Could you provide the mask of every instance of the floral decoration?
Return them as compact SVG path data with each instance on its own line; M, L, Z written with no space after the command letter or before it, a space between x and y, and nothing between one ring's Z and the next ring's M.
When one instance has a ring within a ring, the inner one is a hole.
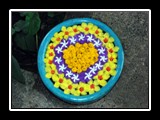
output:
M93 94L98 91L103 87L107 85L108 81L111 77L116 75L117 62L118 54L119 47L115 46L113 37L109 35L109 33L102 30L95 25L91 23L83 23L80 25L75 25L67 27L65 26L62 27L60 32L56 32L51 39L51 40L47 47L45 56L44 61L45 65L46 77L52 80L53 84L57 89L61 89L65 94L71 94L75 96L81 96Z

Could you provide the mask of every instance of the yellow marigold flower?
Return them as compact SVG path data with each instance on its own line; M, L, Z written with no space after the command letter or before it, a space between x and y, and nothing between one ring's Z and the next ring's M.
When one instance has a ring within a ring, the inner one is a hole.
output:
M87 67L86 66L82 66L82 71L86 71L87 69Z
M95 49L94 48L93 42L92 44L91 42L87 45L92 48L91 50Z
M68 64L68 68L70 68L70 69L74 66L72 64Z
M64 54L63 57L64 59L68 59L69 58L68 54Z
M81 44L77 42L75 45L76 48L80 48L81 46Z
M82 71L81 67L80 69L77 69L77 73L81 73Z
M72 72L77 72L77 68L75 67L73 67L72 70Z

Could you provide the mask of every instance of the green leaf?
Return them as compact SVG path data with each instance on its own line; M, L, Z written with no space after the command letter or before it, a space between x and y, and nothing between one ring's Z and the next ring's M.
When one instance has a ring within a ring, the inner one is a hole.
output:
M15 31L19 32L28 25L26 23L24 20L19 20L19 21L15 23L13 27L14 27Z
M23 29L23 32L27 34L34 35L37 33L40 28L41 21L39 17L39 14L36 12L29 12L25 14L27 15L26 16L25 21L27 26Z
M16 32L14 28L11 28L11 33L12 35Z
M13 55L12 54L11 63L11 77L20 82L24 84L25 84L25 79L22 73L19 65L17 61Z
M54 17L56 15L52 12L48 12L48 16L50 17Z
M35 39L33 35L25 34L21 32L16 34L15 33L15 37L14 40L17 46L24 50L32 51L36 51L36 43Z

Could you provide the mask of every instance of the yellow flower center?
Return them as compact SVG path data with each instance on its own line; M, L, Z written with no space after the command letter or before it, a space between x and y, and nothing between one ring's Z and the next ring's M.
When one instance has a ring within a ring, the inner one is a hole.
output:
M92 65L96 62L98 61L98 57L99 55L97 50L94 46L93 43L85 43L83 44L77 43L74 45L70 45L67 49L63 50L63 57L65 61L65 62L72 71L73 72L81 73L81 72L85 71Z

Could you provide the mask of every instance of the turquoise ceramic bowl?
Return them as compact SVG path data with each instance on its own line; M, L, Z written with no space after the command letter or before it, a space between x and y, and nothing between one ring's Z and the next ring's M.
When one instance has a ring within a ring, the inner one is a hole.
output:
M67 20L59 24L50 30L46 36L44 38L40 46L38 53L38 67L39 73L44 84L53 94L64 101L71 103L79 104L84 103L90 103L98 100L107 94L113 87L117 82L119 78L123 68L124 60L124 54L122 46L120 41L116 34L105 24L97 20L89 18L75 18L77 19L73 19ZM45 65L43 61L45 56L45 52L48 45L55 32L59 32L60 31L62 26L66 26L66 27L78 24L81 24L82 22L89 23L89 22L94 24L96 25L104 31L109 33L115 40L114 42L116 46L117 46L120 48L118 52L118 58L117 69L116 67L117 74L109 79L108 84L100 89L101 90L91 95L81 96L76 96L64 94L64 92L59 89L54 87L53 84L50 79L46 78L45 75L46 74L45 69Z

